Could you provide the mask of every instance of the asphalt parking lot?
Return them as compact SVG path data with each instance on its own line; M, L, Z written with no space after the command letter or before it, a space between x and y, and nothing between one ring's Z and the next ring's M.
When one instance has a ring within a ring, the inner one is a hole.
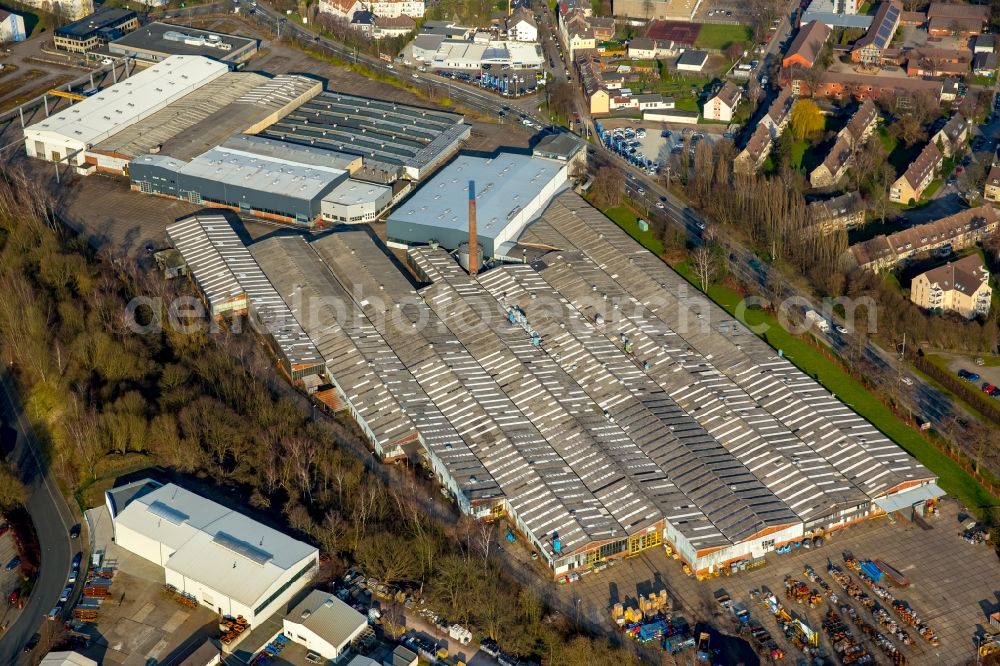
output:
M802 573L807 564L829 583L843 604L844 595L827 573L827 559L843 567L842 551L849 550L859 559L883 559L902 571L913 582L909 587L892 589L897 598L905 600L937 634L941 644L935 648L923 640L908 626L914 645L902 648L912 665L954 666L975 657L974 634L988 624L988 615L1000 609L1000 560L991 548L968 544L959 536L962 529L957 503L946 500L938 516L927 519L930 530L900 519L894 524L884 517L853 526L832 535L822 549L793 551L792 555L770 555L767 566L733 576L699 582L682 574L680 563L669 559L661 548L653 549L599 573L586 575L579 582L558 586L557 592L577 606L581 619L600 626L611 627L608 611L617 601L637 605L636 596L667 589L679 614L692 623L711 618L719 628L728 629L729 623L712 595L722 587L736 603L743 603L776 639L783 639L771 614L757 602L751 601L750 591L765 586L822 635L820 618L831 605L827 598L814 609L785 600L783 582L786 575L808 582ZM788 643L787 654L793 658L804 656ZM858 606L858 613L873 624L871 614ZM869 651L882 661L885 655L872 646Z
M623 119L612 119L602 122L602 126L608 130L620 127L642 128L646 130L646 137L639 139L635 139L641 143L640 151L648 158L662 164L670 160L671 153L678 146L683 146L685 135L698 134L711 146L720 139L720 135L705 131L705 126L667 126L661 123ZM663 137L664 131L670 131L670 137Z

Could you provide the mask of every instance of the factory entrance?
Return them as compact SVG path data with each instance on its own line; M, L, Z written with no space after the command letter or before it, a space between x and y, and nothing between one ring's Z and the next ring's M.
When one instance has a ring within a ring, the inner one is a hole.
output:
M662 532L659 530L654 530L653 532L641 535L632 536L629 540L629 557L634 556L645 550L662 544Z

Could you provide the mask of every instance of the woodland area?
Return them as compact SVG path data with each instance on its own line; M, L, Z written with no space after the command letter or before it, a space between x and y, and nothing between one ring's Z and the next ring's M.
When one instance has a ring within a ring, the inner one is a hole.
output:
M578 632L565 617L547 611L539 595L506 577L488 539L490 529L450 514L443 520L433 519L421 501L435 490L402 468L366 467L356 454L359 437L350 423L323 417L312 422L301 398L278 376L263 344L249 333L182 333L165 324L162 331L137 335L131 331L126 306L134 295L161 297L166 301L191 289L185 281L164 282L156 272L139 270L134 263L108 255L94 256L80 240L50 219L44 193L22 174L7 172L0 182L0 355L20 384L27 414L47 449L46 455L59 482L72 493L90 483L106 469L131 456L215 483L227 493L236 491L273 523L283 523L318 545L331 561L326 574L334 576L351 564L389 585L422 591L444 614L500 641L507 651L544 658L550 666L586 664L638 664L636 656ZM154 313L139 307L135 318L146 324Z

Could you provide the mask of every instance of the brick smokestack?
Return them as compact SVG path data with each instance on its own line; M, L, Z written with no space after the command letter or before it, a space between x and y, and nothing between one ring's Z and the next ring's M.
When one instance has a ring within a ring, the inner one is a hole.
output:
M470 180L468 189L469 191L469 199L468 203L469 209L468 215L469 235L469 274L474 277L478 274L478 248L476 224L476 206L475 185L474 181Z

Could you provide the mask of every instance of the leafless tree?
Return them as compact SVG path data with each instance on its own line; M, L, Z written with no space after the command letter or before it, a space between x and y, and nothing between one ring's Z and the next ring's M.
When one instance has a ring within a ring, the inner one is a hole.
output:
M691 258L694 270L699 282L702 291L707 292L708 288L714 280L718 269L716 258L712 252L704 243L693 250L691 254Z

